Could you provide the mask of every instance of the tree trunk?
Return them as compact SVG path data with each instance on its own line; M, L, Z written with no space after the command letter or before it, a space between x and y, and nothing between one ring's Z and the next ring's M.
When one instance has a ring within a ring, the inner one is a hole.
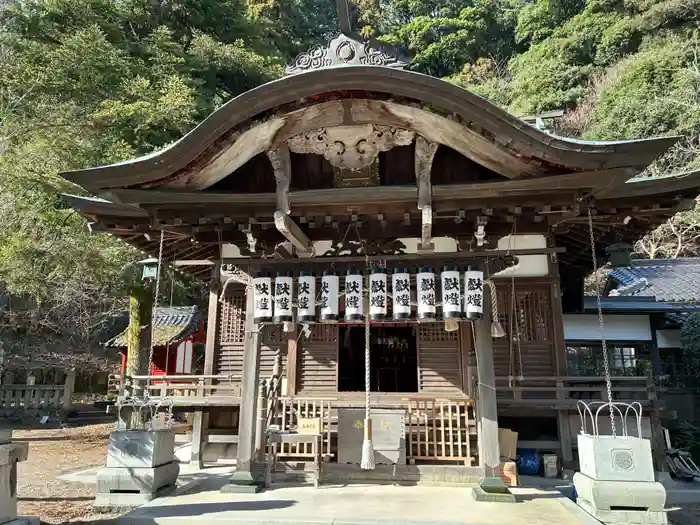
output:
M142 375L150 375L150 359L152 326L152 314L153 300L150 291L146 290L131 291L129 299L129 323L127 337L127 349L126 368L125 372L127 376ZM124 421L128 427L133 428L139 424L139 415L137 411L133 411L129 414L124 414ZM132 382L130 396L143 396L144 392L142 390L146 383L140 380L138 389Z
M152 318L152 295L147 291L143 292L132 292L130 296L129 305L129 314L130 320L128 330L126 369L126 374L130 376L137 375L148 375L150 371L150 362L149 362L151 346Z

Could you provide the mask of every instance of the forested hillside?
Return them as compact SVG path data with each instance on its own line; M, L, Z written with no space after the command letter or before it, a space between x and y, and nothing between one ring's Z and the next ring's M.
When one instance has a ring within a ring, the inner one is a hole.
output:
M141 256L102 234L89 234L84 221L60 203L59 191L78 192L56 176L60 171L120 161L161 148L181 136L229 98L281 75L284 63L314 43L321 43L337 26L334 0L9 0L0 13L0 282L9 295L29 300L33 324L58 332L94 334L95 325L90 313L97 297L118 298L123 294L120 283L122 265ZM672 153L649 169L648 176L700 168L700 0L362 0L352 7L357 30L390 43L412 58L411 69L451 80L522 116L552 109L568 109L567 117L558 122L558 133L589 139L638 138L664 134L681 134L687 136ZM638 249L657 258L698 254L700 228L697 213L686 213L666 225Z

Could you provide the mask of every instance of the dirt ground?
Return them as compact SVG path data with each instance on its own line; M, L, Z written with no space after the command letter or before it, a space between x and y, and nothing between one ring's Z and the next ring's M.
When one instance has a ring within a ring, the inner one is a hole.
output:
M114 424L103 424L71 428L52 428L33 430L14 430L13 440L17 441L25 441L29 443L29 461L19 463L18 476L19 515L39 516L43 523L51 524L76 523L88 522L92 525L112 525L115 515L94 513L91 508L95 489L94 485L74 483L58 480L57 476L101 465L105 460L107 440L110 431L114 428Z

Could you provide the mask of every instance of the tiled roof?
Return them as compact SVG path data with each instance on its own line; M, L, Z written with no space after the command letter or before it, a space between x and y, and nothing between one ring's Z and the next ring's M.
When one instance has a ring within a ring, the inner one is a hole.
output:
M656 260L633 260L632 266L612 269L608 274L617 286L608 294L612 296L619 296L654 297L656 301L675 303L700 303L700 258L688 259Z
M195 330L200 316L197 306L180 306L182 307L156 308L154 314L154 321L155 327L152 344L155 346L162 346L174 341L182 340ZM113 347L127 347L127 342L128 326L123 332L106 342L104 346Z

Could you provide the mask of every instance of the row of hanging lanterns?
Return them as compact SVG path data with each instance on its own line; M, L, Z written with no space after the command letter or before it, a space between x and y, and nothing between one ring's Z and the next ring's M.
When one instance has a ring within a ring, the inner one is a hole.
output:
M255 311L254 316L256 323L281 323L294 321L293 305L297 306L296 321L301 322L316 322L318 308L321 322L337 322L339 318L340 288L340 277L333 270L325 270L322 276L318 296L316 276L310 272L301 272L297 279L296 294L296 303L293 302L294 279L289 273L278 273L274 279L268 276L258 276L253 281ZM483 272L468 267L463 278L457 266L444 266L440 274L441 294L441 306L438 302L436 276L432 268L421 267L416 274L417 320L429 321L438 319L438 306L442 307L442 317L446 319L466 318L470 320L481 319L483 311ZM372 321L389 320L388 305L391 296L392 320L403 321L410 319L412 314L411 291L411 276L407 268L394 268L391 277L391 295L389 295L389 281L386 269L376 268L371 270L367 283L369 300L366 313L364 298L365 277L360 269L348 269L345 278L344 300L345 308L345 322L362 322L367 314Z

